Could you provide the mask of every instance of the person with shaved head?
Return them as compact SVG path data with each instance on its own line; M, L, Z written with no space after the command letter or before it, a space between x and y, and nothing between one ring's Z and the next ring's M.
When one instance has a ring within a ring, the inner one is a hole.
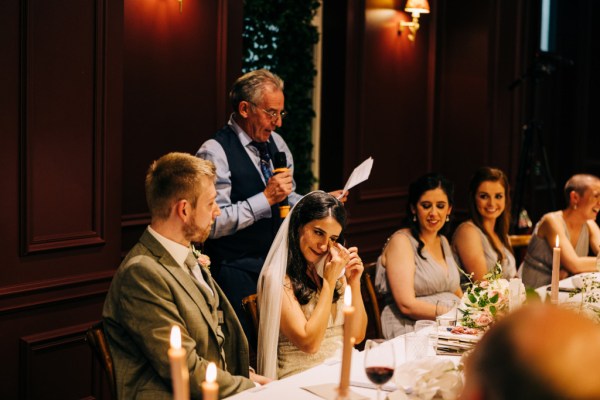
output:
M524 307L501 320L488 331L465 361L465 384L461 400L569 400L600 399L600 325L588 318L569 310L554 306L539 303L534 305Z
M600 260L597 256L600 248L600 229L596 221L600 207L600 179L594 175L584 174L577 174L570 178L565 185L564 193L567 205L565 209L545 214L535 227L521 268L522 278L525 285L535 288L550 284L551 280L553 251L558 237L558 245L561 249L561 278L580 273L598 271L600 267Z

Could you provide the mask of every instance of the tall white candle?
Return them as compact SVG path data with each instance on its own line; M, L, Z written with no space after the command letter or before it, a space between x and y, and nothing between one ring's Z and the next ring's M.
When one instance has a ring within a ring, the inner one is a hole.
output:
M216 381L217 370L214 362L210 362L208 366L206 372L206 380L202 384L203 400L218 400L218 393L219 387Z
M559 238L557 234L556 239L555 246L553 250L552 272L551 285L551 304L558 304L558 289L559 283L560 261L560 253L561 255L559 244Z
M345 398L348 393L349 384L350 380L351 360L355 339L352 335L352 321L354 312L354 308L352 305L352 295L350 287L346 286L344 297L344 302L345 306L343 311L344 315L344 326L343 349L342 358L341 375L339 389L339 398Z
M179 326L173 326L171 331L170 342L171 347L168 351L169 362L170 361L173 392L173 400L190 400L189 389L189 372L187 367L186 352L181 345L181 334Z

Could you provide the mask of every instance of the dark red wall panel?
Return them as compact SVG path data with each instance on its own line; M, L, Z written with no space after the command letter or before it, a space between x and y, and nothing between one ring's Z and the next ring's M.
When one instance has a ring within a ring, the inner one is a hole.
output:
M171 151L195 153L203 142L214 134L216 130L226 123L228 102L227 98L228 88L241 71L241 50L242 2L224 0L210 1L185 1L180 14L178 2L162 0L130 0L125 2L124 67L123 163L127 166L123 171L123 229L125 237L123 252L127 251L135 242L149 221L143 186L146 171L152 161Z
M103 192L104 116L105 92L104 13L105 1L85 1L69 0L54 2L34 0L23 3L21 92L21 168L22 205L21 216L23 237L22 250L24 254L40 251L103 243Z
M70 398L91 398L102 391L101 376L94 366L89 348L82 340L84 328L100 318L104 297L113 274L120 260L122 87L123 2L119 0L48 1L34 0L9 0L0 2L0 81L2 117L0 123L1 180L4 188L0 201L0 250L4 256L0 269L0 351L4 361L0 369L0 399Z

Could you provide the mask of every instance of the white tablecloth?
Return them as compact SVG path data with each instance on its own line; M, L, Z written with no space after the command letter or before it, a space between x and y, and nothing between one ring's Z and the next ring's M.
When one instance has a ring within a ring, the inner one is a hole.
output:
M303 372L284 379L272 382L262 387L248 390L228 398L237 400L248 399L255 399L314 400L320 398L301 387L330 383L339 384L341 371L341 362L337 361L332 363L325 363L312 368ZM368 379L364 371L364 352L354 351L352 356L351 381L358 382L367 385L372 385ZM403 335L393 339L397 365L403 364L405 360L404 340ZM352 386L349 389L370 399L376 399L376 390ZM460 357L454 356L434 356L448 359L458 362ZM434 348L429 348L429 357L434 355ZM380 396L384 399L384 393Z
M570 289L576 288L573 282L574 279L581 281L582 278L587 276L597 281L600 281L600 273L582 273L584 274L575 275L565 279L559 281L559 288ZM572 302L581 302L582 294L577 294L573 295L573 294L567 292L563 292L559 291L558 295L559 303ZM550 296L550 291L549 289L550 285L546 285L536 289L536 291L540 297L542 301L546 301L546 298Z

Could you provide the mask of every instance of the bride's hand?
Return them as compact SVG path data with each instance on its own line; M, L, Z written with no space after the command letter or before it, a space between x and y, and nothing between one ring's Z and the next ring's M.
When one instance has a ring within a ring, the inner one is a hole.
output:
M362 261L358 254L358 250L357 247L352 247L347 250L349 254L349 258L346 267L346 277L348 285L358 284L362 275L364 271L364 266Z
M342 274L342 270L346 267L350 256L348 252L344 247L339 244L334 244L336 245L331 246L329 250L330 259L324 266L323 278L328 281L332 284L334 284Z

